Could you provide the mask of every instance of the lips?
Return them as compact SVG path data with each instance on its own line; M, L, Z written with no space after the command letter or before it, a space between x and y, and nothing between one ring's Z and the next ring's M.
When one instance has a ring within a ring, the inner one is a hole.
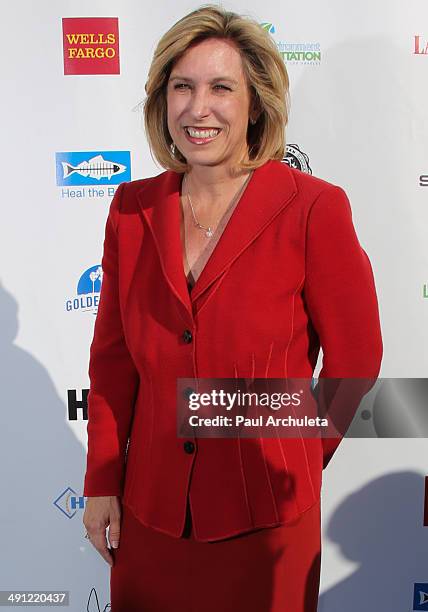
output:
M210 128L216 131L211 131L205 128L204 128L203 132L206 131L207 135L195 135L192 136L189 132L188 127L192 128L193 126L185 126L183 130L188 141L195 145L205 145L210 143L218 137L222 130L219 128ZM197 134L203 133L195 128L193 128Z
M222 128L212 127L197 128L193 126L185 126L184 130L190 137L195 138L212 138L218 135Z
M188 128L192 128L195 130L213 130L211 129L221 130L221 128L217 126L207 126L201 127L203 126L196 126L188 125L183 127L186 129Z

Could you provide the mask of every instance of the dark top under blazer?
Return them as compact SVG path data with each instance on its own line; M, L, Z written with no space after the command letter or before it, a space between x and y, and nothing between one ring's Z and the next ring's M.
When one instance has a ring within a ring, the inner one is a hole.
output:
M189 295L184 269L180 233L180 186L182 175L169 170L154 177L120 184L112 201L105 229L102 287L90 355L88 409L88 449L84 491L85 496L119 495L143 524L178 538L183 530L188 494L196 538L206 542L261 527L279 525L293 519L318 502L323 470L340 440L300 439L196 439L194 449L176 434L176 382L178 377L226 378L241 377L312 377L321 344L324 360L319 377L378 377L383 349L377 299L370 261L360 245L354 229L349 201L343 188L294 169L280 161L271 160L256 169L213 252Z

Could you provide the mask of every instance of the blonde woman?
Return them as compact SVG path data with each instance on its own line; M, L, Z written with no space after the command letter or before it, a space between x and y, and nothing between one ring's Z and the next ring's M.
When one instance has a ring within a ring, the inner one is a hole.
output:
M88 497L84 518L87 536L111 567L111 612L316 612L320 566L320 496L322 472L340 440L300 439L179 438L176 427L176 385L179 378L291 377L312 378L321 345L324 365L319 377L377 377L382 351L377 299L370 262L355 233L348 199L342 188L283 164L287 118L288 80L285 65L270 35L257 22L215 6L202 6L175 23L157 44L146 84L145 121L147 136L154 157L166 170L155 177L120 184L112 202L106 226L101 296L91 348L87 467L84 494Z

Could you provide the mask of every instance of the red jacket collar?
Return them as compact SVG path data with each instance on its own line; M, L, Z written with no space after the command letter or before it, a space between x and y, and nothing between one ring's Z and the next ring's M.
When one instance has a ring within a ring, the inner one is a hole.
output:
M297 193L297 186L293 174L288 165L278 160L270 160L255 170L227 224L218 242L192 290L192 300L197 299L233 262L259 235L272 220L285 208L289 205ZM182 175L171 170L167 170L145 182L136 194L143 214L152 233L158 252L163 272L172 290L192 314L192 308L182 261L182 248L180 236L180 204L179 193Z

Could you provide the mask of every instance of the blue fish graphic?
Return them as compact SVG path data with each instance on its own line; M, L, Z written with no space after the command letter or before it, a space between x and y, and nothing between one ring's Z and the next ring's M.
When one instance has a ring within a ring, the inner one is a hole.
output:
M125 165L106 160L100 154L88 160L82 162L76 166L74 166L67 162L61 162L63 169L63 179L67 178L72 174L77 173L85 177L99 180L104 178L111 179L111 177L125 172L127 168Z

